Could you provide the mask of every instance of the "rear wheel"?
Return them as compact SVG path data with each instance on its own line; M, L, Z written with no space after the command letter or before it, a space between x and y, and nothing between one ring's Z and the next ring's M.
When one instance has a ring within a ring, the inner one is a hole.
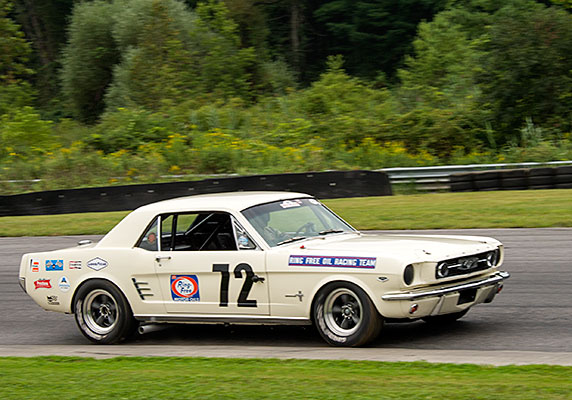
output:
M468 308L464 310L459 312L449 314L430 316L421 319L427 323L438 325L444 325L453 323L464 316L469 310Z
M314 303L314 322L320 334L328 344L338 346L359 346L364 345L377 337L382 327L382 319L375 307L365 292L357 286L348 282L334 282L324 287L318 294Z
M78 326L83 335L94 343L103 344L111 344L116 343L132 335L137 327L137 322L133 317L131 309L126 299L119 289L109 282L102 280L94 280L88 282L81 287L76 295L75 306L75 318Z

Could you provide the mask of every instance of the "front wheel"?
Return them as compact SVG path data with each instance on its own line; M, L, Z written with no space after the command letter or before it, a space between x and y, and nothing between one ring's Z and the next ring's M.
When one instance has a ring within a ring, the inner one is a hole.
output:
M313 312L315 325L325 341L331 345L340 346L362 346L376 338L381 330L383 321L372 302L364 291L354 284L347 282L334 282L322 288L315 299Z
M110 344L117 343L134 333L137 326L137 322L133 317L131 309L127 301L124 296L116 286L104 280L94 280L86 283L78 291L74 305L76 322L82 334L92 342L100 344Z

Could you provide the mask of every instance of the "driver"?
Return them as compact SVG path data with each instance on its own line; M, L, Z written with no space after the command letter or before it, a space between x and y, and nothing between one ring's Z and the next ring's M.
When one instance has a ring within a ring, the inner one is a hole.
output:
M257 230L269 244L275 245L277 243L285 239L284 233L268 225L270 218L270 213L262 213L253 218L252 222Z

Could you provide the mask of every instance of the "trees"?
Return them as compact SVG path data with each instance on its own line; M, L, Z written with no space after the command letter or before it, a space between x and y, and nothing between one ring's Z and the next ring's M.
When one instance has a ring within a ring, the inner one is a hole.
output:
M33 51L30 55L31 67L38 72L31 77L31 84L35 87L38 94L38 104L45 112L58 113L60 110L58 105L60 88L59 89L58 75L60 52L66 40L66 29L69 15L76 0L20 0L15 2L14 17L21 25L26 37L30 42Z
M163 102L181 102L192 94L197 95L199 76L197 61L191 54L197 43L189 37L189 32L194 31L198 21L195 15L186 9L182 3L175 1L137 0L128 2L130 6L121 11L113 27L113 37L121 55L120 63L114 66L112 82L106 96L106 105L110 111L119 107L138 106L153 110L159 109Z
M562 10L533 3L521 1L511 3L495 14L484 48L486 52L481 58L482 70L477 80L482 88L481 105L491 109L493 128L501 133L503 141L516 140L520 137L520 130L526 123L527 117L535 124L553 131L568 132L572 129L572 15Z
M239 97L247 101L252 100L260 89L274 87L266 83L263 68L265 60L257 58L252 47L241 48L236 24L231 20L223 3L212 0L198 5L195 11L190 10L179 0L116 0L112 2L97 1L79 4L74 10L69 32L69 40L64 52L62 78L64 90L76 115L86 122L94 122L105 108L112 110L118 107L135 106L156 110L166 105L180 103L190 99L196 106L208 99L222 101L232 97Z
M440 155L449 155L457 148L473 149L481 140L486 142L484 114L477 106L476 102L480 92L475 76L479 68L478 61L481 54L479 47L480 41L476 39L471 40L461 26L451 22L446 13L437 15L432 23L423 23L419 25L418 35L413 44L415 50L414 57L405 57L405 68L398 71L402 84L397 91L402 113L398 119L410 146L427 148Z
M10 17L10 13L12 9L12 4L10 0L0 0L0 116L13 108L26 105L30 103L33 96L33 92L30 86L24 79L32 74L32 70L27 66L29 56L31 49L19 27Z
M63 52L61 77L63 92L68 101L68 107L75 117L85 122L94 122L104 109L104 95L112 80L113 68L120 60L120 54L112 34L114 19L120 7L115 3L110 3L103 0L94 0L96 1L79 3L75 6L68 30L68 42Z
M429 127L441 126L428 134L420 134L426 138L420 143L440 151L450 151L456 144L468 148L477 144L494 147L511 143L520 144L521 129L532 124L544 128L544 132L563 133L571 130L572 90L572 16L563 10L548 7L529 0L513 0L503 3L476 0L456 1L456 7L438 14L431 23L420 23L417 37L414 42L414 57L406 57L406 68L399 71L402 84L398 92L400 102L409 116L406 120L412 134L418 128L426 132ZM442 127L443 117L448 124Z
M442 0L334 0L323 3L314 13L316 18L323 25L330 38L328 45L329 54L342 54L348 61L346 65L349 72L369 79L373 78L381 71L388 75L392 76L405 55L410 51L411 42L414 38L417 25L420 21L432 19L433 15L444 8L446 2Z

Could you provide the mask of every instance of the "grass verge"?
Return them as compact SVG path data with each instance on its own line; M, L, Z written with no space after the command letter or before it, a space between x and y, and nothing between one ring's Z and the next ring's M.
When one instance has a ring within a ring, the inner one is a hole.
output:
M337 199L323 201L331 208L358 229L436 229L471 228L572 227L572 189L552 190L508 191L459 193L443 193L378 197ZM0 217L0 236L24 236L94 234L105 234L129 212L113 212L40 216L10 217Z
M310 399L426 399L431 398L444 399L569 399L572 392L571 367L543 366L519 366L493 367L472 365L434 364L420 362L410 363L393 363L353 361L189 358L116 358L104 360L62 357L41 357L37 358L0 358L0 390L4 398L15 399L40 398L44 400L53 399L95 398L162 399L180 398L285 399L299 398Z

